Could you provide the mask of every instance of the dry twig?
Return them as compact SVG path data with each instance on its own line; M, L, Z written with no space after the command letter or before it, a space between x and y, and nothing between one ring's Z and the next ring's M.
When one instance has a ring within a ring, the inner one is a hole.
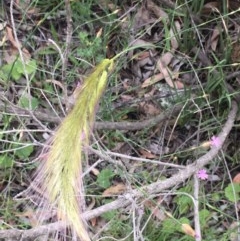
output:
M158 181L149 185L143 187L139 190L135 190L125 194L126 195L121 196L115 201L92 210L86 212L82 215L84 219L88 220L99 216L105 212L118 209L123 208L131 204L132 199L138 199L142 198L146 195L157 195L161 192L174 186L179 185L185 181L190 177L197 171L202 168L213 160L221 149L223 144L232 128L235 120L238 109L237 103L234 100L232 103L232 108L229 113L228 118L220 133L218 137L220 141L220 146L214 146L204 155L197 159L193 164L187 165L185 169L181 170L176 174L169 178L163 181ZM56 223L45 225L28 230L0 230L0 237L9 239L14 238L20 240L28 240L42 235L47 233L51 233L55 232L64 228L64 224L61 222L56 222Z

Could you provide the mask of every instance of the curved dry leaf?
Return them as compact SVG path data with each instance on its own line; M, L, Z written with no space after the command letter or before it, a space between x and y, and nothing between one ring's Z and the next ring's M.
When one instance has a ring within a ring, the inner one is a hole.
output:
M216 26L214 29L211 37L210 40L211 49L214 51L216 50L217 45L219 41L220 31L219 26Z
M160 19L164 19L168 21L169 19L168 14L162 9L152 1L150 0L147 1L147 6L149 10L153 11L156 16Z
M150 55L149 51L146 51L139 53L132 57L138 61L140 61L146 58L149 58L150 56Z
M238 42L234 43L233 42L231 54L231 59L233 63L238 62L236 63L240 62L240 46Z
M178 80L174 81L173 82L171 78L171 83L169 80L169 82L166 80L170 87L178 89L183 89L185 87L183 83L182 82Z
M147 200L149 201L144 202L144 206L148 208L150 210L151 210L153 217L155 217L157 220L162 221L166 219L166 215L164 211L165 210L163 210L159 208L158 207L153 201Z
M102 195L104 197L115 195L117 195L121 194L126 190L126 186L122 183L118 183L117 185L113 186L110 187L105 190Z
M217 1L212 1L214 2L209 2L203 6L202 11L201 13L204 14L210 14L212 12L219 12L218 8L219 8L220 3Z
M13 47L14 48L18 50L19 49L22 48L22 51L23 52L23 56L25 60L29 60L31 58L31 54L29 52L26 48L23 48L22 47L22 44L21 43L16 41L13 35L13 31L12 28L11 28L7 26L6 28L7 36L8 39L11 43Z
M170 52L168 52L164 54L159 60L157 64L157 66L159 70L163 75L166 81L171 87L173 86L172 81L173 77L172 79L172 74L169 72L172 72L168 69L167 65L168 67L168 65L171 61L173 57L172 53Z
M100 38L102 36L103 28L100 28L96 34L96 38Z
M233 183L240 183L240 173L239 173L236 175L235 176L233 179Z
M180 23L177 21L175 21L175 27L174 31L171 27L170 31L171 41L172 51L175 51L179 46L177 39L175 36L176 34L176 30L178 34L179 33L181 29Z
M158 82L159 82L159 81L164 79L164 75L162 73L158 73L160 74L157 74L153 76L150 76L152 77L146 79L143 83L141 87L144 88L145 88L154 84Z
M171 52L167 52L161 56L158 61L157 64L158 69L162 72L162 69L167 67L169 65L173 58L173 54Z
M97 224L97 217L95 217L89 220L91 224L92 227L95 227Z
M92 168L91 171L93 174L93 175L97 176L101 173L100 172L97 168Z
M184 84L180 81L179 80L175 81L173 81L174 79L178 77L179 73L177 72L171 72L169 68L167 66L169 65L173 58L173 54L171 52L167 52L159 59L157 63L157 67L165 79L165 80L169 86L173 88L180 89L184 88Z
M156 116L156 115L160 114L160 109L156 107L157 106L151 103L141 102L140 105L140 109L145 115L150 116Z
M140 154L141 152L141 157L150 159L154 159L158 157L154 154L153 154L149 151L143 149L139 149Z
M236 241L240 240L238 238L238 232L237 232L239 224L237 223L239 222L233 222L229 227L229 228L231 231L229 238L230 241Z
M182 231L186 234L192 237L195 237L196 235L196 233L194 229L188 224L182 224L181 227Z
M155 45L147 41L141 39L137 39L133 41L130 45L132 47L136 47L140 48L140 47L144 48L148 47L149 48L155 48Z

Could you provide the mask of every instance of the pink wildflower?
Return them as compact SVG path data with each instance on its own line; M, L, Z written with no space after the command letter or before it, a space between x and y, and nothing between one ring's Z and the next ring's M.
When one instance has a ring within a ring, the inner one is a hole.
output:
M220 137L212 136L211 140L210 143L211 141L211 146L214 147L220 147L221 146L221 142L219 138Z
M202 169L197 172L197 177L202 180L207 180L208 179L208 175L206 170L204 169Z

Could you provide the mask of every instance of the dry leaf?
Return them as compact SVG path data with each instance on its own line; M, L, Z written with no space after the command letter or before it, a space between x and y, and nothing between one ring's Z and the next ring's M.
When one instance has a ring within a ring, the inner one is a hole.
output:
M142 149L140 149L139 152L140 152L142 157L145 158L152 159L156 159L157 157L157 156L146 150Z
M179 46L178 42L176 36L175 38L176 31L179 33L181 29L180 23L177 21L175 21L175 31L173 31L172 27L170 30L170 34L171 40L172 50L176 50Z
M155 205L154 206L150 204L150 205L147 203L145 203L145 206L151 210L153 217L155 217L157 220L162 221L166 219L166 216L164 211L160 209Z
M168 67L168 66L171 62L173 59L173 54L178 47L179 45L177 40L175 36L176 31L180 32L181 29L180 24L177 20L175 23L175 30L174 32L172 28L170 31L172 49L171 52L168 52L164 54L159 59L157 63L157 68L159 69L160 73L149 78L144 81L141 87L144 88L153 84L163 79L165 79L165 80L169 86L173 88L180 89L184 88L184 84L180 81L179 80L173 81L174 79L178 78L180 72L176 71L171 71Z
M98 176L100 172L97 168L92 168L91 171L95 176Z
M102 30L104 29L100 28L97 33L96 36L96 38L100 38L102 35Z
M27 49L25 48L23 48L22 47L21 43L18 44L15 40L13 34L13 32L11 28L7 26L6 28L8 40L10 41L14 48L18 49L22 48L22 49L23 55L25 59L25 60L29 60L31 57L31 56Z
M135 99L134 98L134 97L130 95L124 94L123 94L120 96L123 102L127 102Z
M210 44L213 51L215 51L219 40L220 32L219 28L220 27L216 26L213 31L212 35L210 39Z
M165 211L157 207L162 203L163 200L160 196L156 201L148 200L144 202L144 206L151 210L152 214L157 220L162 221L166 219L166 215Z
M162 69L160 68L165 68L169 65L173 58L173 54L170 52L166 52L168 53L163 54L158 61L157 66L158 68L159 66L159 69L162 73ZM161 64L161 66L158 65Z
M160 111L154 104L143 102L141 103L140 104L140 108L143 113L150 116L154 116L160 114Z
M231 59L233 63L238 62L236 63L240 62L240 44L237 42L233 44L232 47L231 55Z
M182 224L181 227L182 231L186 234L192 237L195 237L196 235L196 233L194 229L188 224Z
M12 48L7 51L4 51L4 59L8 64L12 64L16 59L16 56L19 54L17 49L16 48Z
M173 59L173 55L171 52L167 52L158 60L157 65L157 66L159 70L163 75L168 85L172 88L180 89L184 88L184 87L183 83L177 80L178 81L173 81L174 79L178 77L179 73L177 72L173 72L167 67L172 60Z
M151 13L147 8L145 4L143 4L138 10L134 18L134 22L133 27L134 30L137 30L145 26L146 26L151 23L155 22L157 19Z
M113 186L110 187L103 192L102 196L105 197L109 196L122 194L126 189L126 186L122 183L118 183L117 185Z
M91 225L93 227L95 227L97 223L97 217L93 217L95 218L90 219Z
M142 59L138 61L138 66L141 67L142 67L148 64L151 65L153 65L153 63L150 57L148 57L143 59Z
M159 81L164 79L164 75L162 73L158 73L160 74L157 74L151 77L146 79L143 83L141 87L144 88L145 88L154 84L158 82L159 82Z
M136 46L138 48L142 47L143 48L147 48L145 47L151 48L155 48L155 45L151 44L151 43L141 39L137 39L135 40L131 43L131 47L135 47Z
M150 55L149 51L145 51L140 53L139 53L134 56L133 58L137 60L138 61L140 61L146 58L150 57Z
M236 175L235 176L233 179L233 183L240 183L240 173L239 173Z
M215 2L209 2L203 6L201 14L204 14L208 15L212 13L210 12L216 12L214 11L220 12L217 10L219 6L219 2L217 1L213 1Z
M162 19L169 20L168 14L164 11L157 5L152 1L150 0L147 1L147 6L149 10L150 10L155 14L157 18Z
M237 229L238 231L238 226L239 226L238 222L234 222L228 227L227 227L229 231L229 228L231 232L230 233L229 240L232 241L239 241L238 237L238 233Z
M170 84L170 87L178 89L184 89L184 85L181 81L177 80L170 83L174 84L173 85L172 87Z

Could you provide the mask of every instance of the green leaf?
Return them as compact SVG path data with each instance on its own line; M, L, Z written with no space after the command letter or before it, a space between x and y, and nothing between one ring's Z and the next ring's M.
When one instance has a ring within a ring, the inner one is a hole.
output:
M18 72L16 67L15 69L14 67L16 62L12 62L14 63L7 64L2 67L2 70L5 75L8 76L10 75L14 80L16 80L20 79L21 75L22 74Z
M31 104L31 110L33 110L37 108L39 104L39 102L37 98L33 97L28 97L27 95L23 95L20 99L19 101L19 105L24 108L26 109L30 109L30 102Z
M23 74L19 73L16 69L13 69L13 71L11 73L12 78L16 81L20 79L22 75Z
M27 61L25 64L25 69L27 74L31 74L35 72L37 68L37 65L35 60L29 60L31 61ZM20 59L19 58L16 62L16 68L18 72L18 73L23 74L25 74L24 70L24 66Z
M189 196L185 195L180 195L182 196L178 196L176 199L176 201L178 208L179 212L181 215L186 213L190 210L189 209L192 205L192 200Z
M112 210L114 211L109 211L105 213L104 212L101 216L107 221L110 221L111 220L116 216L117 212L116 210Z
M0 79L6 82L7 80L8 82L8 76L4 71L0 70Z
M216 202L220 201L222 197L221 196L219 193L213 193L212 195L212 199L215 203Z
M98 185L104 188L106 188L110 187L111 183L110 184L110 179L115 175L113 171L109 169L103 169L100 173L97 178L97 181Z
M1 155L0 158L0 169L2 169L12 167L12 166L14 162L14 160L10 157L6 155Z
M210 217L211 214L210 213L207 209L204 209L200 211L199 214L200 223L201 227L203 227L207 226L207 222L209 217Z
M10 75L15 81L19 80L21 77L21 76L25 74L24 67L24 66L20 59L18 59L12 63L7 64L2 67L2 72L1 76L3 76L5 81L6 81L6 76ZM27 74L34 74L37 69L37 65L35 60L29 60L31 61L26 61L25 65L25 69Z
M168 233L172 233L178 230L179 227L177 226L180 226L176 221L171 218L166 218L162 223L162 230L164 230L164 232Z
M225 196L228 200L232 202L239 201L240 197L240 184L236 183L231 184L231 183L225 188L224 193L225 191ZM236 201L235 199L236 197Z
M34 149L33 145L27 145L29 144L31 143L25 143L26 145L27 146L25 146L21 148L16 150L15 153L16 156L21 159L28 158L30 156ZM15 145L14 148L18 148L22 146L23 145L19 146L21 145Z

